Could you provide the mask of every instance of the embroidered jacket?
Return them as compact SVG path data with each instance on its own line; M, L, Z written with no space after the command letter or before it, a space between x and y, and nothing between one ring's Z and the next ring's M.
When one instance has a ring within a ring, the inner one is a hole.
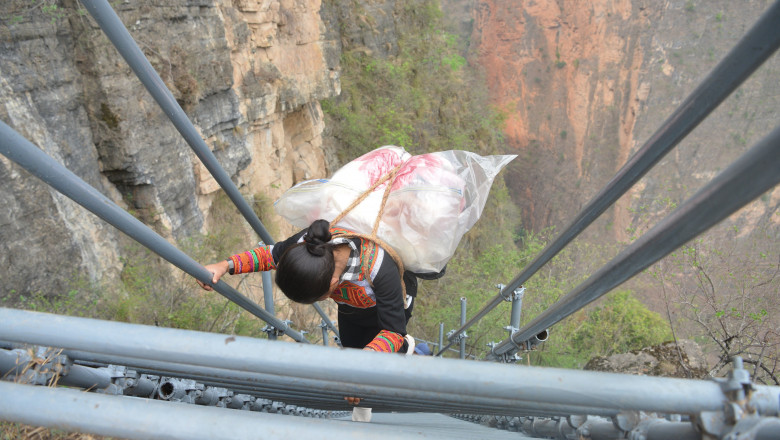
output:
M379 246L371 241L356 239L336 239L350 245L352 249L347 269L340 282L329 297L339 304L339 318L357 322L374 321L381 330L365 348L376 351L389 352L398 352L403 347L406 330L406 319L402 300L403 292L397 266L391 257ZM303 240L306 229L272 246L263 246L229 257L233 264L235 274L272 270L276 269L276 264L286 248ZM331 234L348 233L352 232L341 228L331 228ZM360 255L364 255L362 266Z

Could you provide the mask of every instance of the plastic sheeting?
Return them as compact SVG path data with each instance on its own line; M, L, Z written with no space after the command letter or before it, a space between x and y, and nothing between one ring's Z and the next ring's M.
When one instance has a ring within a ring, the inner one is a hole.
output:
M372 151L346 164L330 178L304 181L287 190L275 203L275 211L296 227L306 228L316 219L333 220L376 182L398 165L402 164L393 182L376 235L386 242L400 255L406 269L416 272L439 272L453 255L462 237L478 220L485 205L493 181L500 170L517 156L513 155L481 156L471 152L454 150L412 156L401 147L385 146ZM383 195L388 183L383 183L376 188L337 225L364 234L370 234L380 210Z

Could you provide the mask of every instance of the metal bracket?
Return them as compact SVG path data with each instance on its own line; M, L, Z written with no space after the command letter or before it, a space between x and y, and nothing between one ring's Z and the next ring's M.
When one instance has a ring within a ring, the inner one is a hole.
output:
M749 372L743 368L742 358L737 356L732 359L732 369L725 380L716 380L728 401L724 402L723 411L704 411L695 415L695 421L700 430L704 433L726 439L742 439L753 438L754 434L746 434L762 424L762 418L756 416L752 408L747 406L747 400L754 390Z
M496 361L503 363L515 363L523 359L516 352L514 353L505 353L500 355L496 355ZM495 342L490 342L485 345L491 348L491 353L495 347L499 344Z
M614 426L618 429L623 432L627 432L631 431L638 426L641 420L641 416L639 412L635 411L623 411L612 417L612 422Z
M521 299L523 296L525 291L525 287L521 286L515 289L511 292L503 292L505 285L501 284L497 284L495 287L499 289L499 293L505 301L510 302L514 300Z
M467 332L463 331L452 339L451 340L453 344L458 343L462 340L468 338ZM454 328L453 330L448 331L447 335L447 339L451 339L450 338L455 332Z
M549 330L545 330L535 336L525 341L520 343L516 343L513 336L518 332L513 332L509 339L516 348L521 351L532 351L534 348L547 340L549 334Z
M723 392L731 402L742 402L745 398L753 389L753 388L749 372L743 368L743 361L741 357L737 356L732 359L732 364L733 368L729 373L726 380L719 383Z
M284 331L277 328L269 324L265 326L264 326L262 330L264 332L270 335L274 335L277 337L282 336L284 335ZM293 322L289 320L283 320L282 322L288 326L289 327L291 326ZM301 335L302 335L307 332L304 331L300 331Z

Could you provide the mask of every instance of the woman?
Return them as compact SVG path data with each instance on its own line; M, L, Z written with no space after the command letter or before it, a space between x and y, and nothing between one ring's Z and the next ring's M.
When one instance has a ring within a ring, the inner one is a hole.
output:
M416 275L405 271L402 278L397 265L385 249L368 239L343 237L353 232L337 227L333 227L325 220L316 220L306 229L273 246L263 246L232 256L226 260L205 266L214 274L212 282L216 284L225 273L237 274L276 269L275 281L287 297L296 302L308 304L332 298L338 305L338 323L342 346L384 352L406 353L414 341L406 332L406 324L410 318L417 289ZM436 274L419 275L428 279L439 278L443 272ZM210 286L198 282L205 290L213 290ZM408 300L404 301L404 286Z

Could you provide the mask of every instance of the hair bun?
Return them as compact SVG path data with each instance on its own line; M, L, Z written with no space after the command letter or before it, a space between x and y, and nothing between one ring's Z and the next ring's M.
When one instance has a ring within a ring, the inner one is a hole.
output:
M308 252L313 255L317 256L321 256L325 255L328 244L332 237L330 230L330 225L328 221L320 219L313 222L310 226L304 238Z

